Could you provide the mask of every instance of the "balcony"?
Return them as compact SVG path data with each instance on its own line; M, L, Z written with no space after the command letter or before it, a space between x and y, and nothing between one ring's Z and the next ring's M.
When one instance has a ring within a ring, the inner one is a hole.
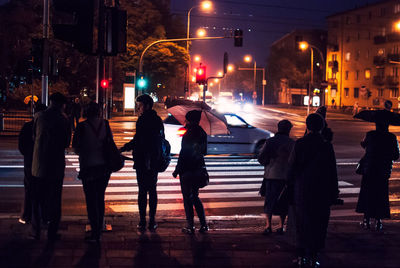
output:
M334 60L336 61L329 61L328 63L328 67L331 68L332 68L332 72L334 73L338 72L338 61Z
M399 77L393 76L387 76L386 78L386 82L388 86L395 86L399 85Z
M388 54L387 56L387 60L388 62L392 61L396 62L400 62L400 54Z
M381 56L374 56L373 62L375 66L383 66L386 62L386 61L385 57Z
M385 84L385 80L384 76L374 76L373 79L373 83L374 85L383 86Z
M387 36L378 35L380 36L375 36L374 39L374 44L380 44L385 43L387 38L385 37Z
M335 78L328 78L327 82L331 85L337 85L337 79Z

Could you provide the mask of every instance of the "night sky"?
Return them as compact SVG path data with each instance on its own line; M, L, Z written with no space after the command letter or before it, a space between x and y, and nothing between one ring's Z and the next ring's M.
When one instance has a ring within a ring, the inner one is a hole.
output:
M339 12L351 9L373 3L379 2L379 0L304 0L301 1L288 0L217 0L212 2L214 3L214 9L212 13L207 14L198 9L192 10L190 32L193 37L197 29L201 27L206 27L208 36L224 36L224 29L232 29L239 28L243 30L244 34L244 42L243 47L234 47L232 39L217 40L209 41L194 41L191 50L191 56L198 54L202 56L202 63L208 65L208 75L215 73L222 69L222 64L223 54L225 51L229 53L230 62L234 63L242 60L244 54L252 54L257 62L257 66L264 67L268 54L269 46L275 41L284 35L296 29L310 29L314 28L325 29L325 17ZM182 15L186 26L187 11L201 1L190 0L171 0L171 13Z

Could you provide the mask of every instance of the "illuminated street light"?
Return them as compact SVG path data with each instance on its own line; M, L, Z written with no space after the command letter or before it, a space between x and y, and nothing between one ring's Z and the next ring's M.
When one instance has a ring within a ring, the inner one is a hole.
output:
M234 70L234 66L231 64L230 63L227 67L227 71L230 72L232 72Z
M246 55L244 58L244 61L247 62L251 62L252 61L252 57L250 55Z
M299 48L304 51L305 50L307 50L309 46L308 42L304 41L300 42L299 43Z
M198 55L196 55L195 54L194 59L195 62L199 62L201 59L202 58Z
M212 2L210 1L203 1L200 6L202 7L200 8L204 11L208 11L212 9Z
M187 34L186 38L189 39L190 37L190 19L191 11L196 8L200 7L202 11L208 11L212 10L212 2L210 1L202 1L200 5L193 6L193 7L188 10L187 17ZM186 70L187 74L187 81L185 81L188 94L190 95L189 78L189 74L191 67L190 61ZM187 39L186 44L186 49L188 54L190 54L189 49L189 42Z
M220 70L217 75L220 77L224 76L223 75L223 74Z
M215 83L218 83L219 81L218 77L217 79L216 77L214 80Z
M206 32L205 29L202 28L197 30L197 35L198 37L202 37L206 36Z
M400 31L400 21L396 21L398 22L395 22L395 29L396 31Z

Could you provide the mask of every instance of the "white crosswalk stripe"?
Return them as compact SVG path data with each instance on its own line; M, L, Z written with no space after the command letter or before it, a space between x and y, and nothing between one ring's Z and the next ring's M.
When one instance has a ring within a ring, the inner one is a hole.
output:
M263 207L264 203L263 197L259 196L258 191L260 187L264 170L262 166L254 159L241 159L225 157L206 158L206 164L210 177L210 184L206 187L200 190L200 197L204 205L205 209L219 209ZM110 209L117 213L138 212L137 199L138 188L136 178L136 172L133 170L131 161L126 161L125 167L118 172L112 174L106 193L106 200L109 204ZM172 173L175 168L178 160L174 158L166 171L159 174L157 187L159 203L157 209L161 211L179 210L183 210L182 196L181 192L179 179L173 178ZM338 217L359 215L354 210L360 187L356 187L351 183L344 181L339 181L340 196L348 206L345 209L340 206L333 206L332 217ZM69 166L73 167L79 171L78 156L67 156ZM354 208L349 209L349 205Z

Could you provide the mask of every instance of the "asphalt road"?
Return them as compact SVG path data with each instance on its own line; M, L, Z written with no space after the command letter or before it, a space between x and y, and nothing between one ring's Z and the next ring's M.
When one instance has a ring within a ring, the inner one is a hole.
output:
M206 163L210 174L210 185L201 190L200 196L204 203L207 215L219 216L228 215L237 215L242 218L248 215L258 215L262 213L263 200L257 193L262 180L263 168L255 160L242 157L217 157L209 156ZM373 125L363 122L353 120L350 116L339 114L328 114L328 123L334 132L334 147L337 155L339 182L341 193L340 197L346 202L343 206L333 206L332 218L340 220L359 220L361 216L354 212L357 200L361 177L354 173L357 160L361 157L363 151L359 144L366 131L373 129ZM2 145L0 149L0 215L18 215L21 208L23 196L23 159L15 149L15 140L8 139L8 146ZM118 215L126 213L137 213L137 186L134 172L132 168L132 163L127 162L124 169L112 175L106 195L107 215ZM68 153L63 195L63 215L86 215L86 210L83 192L80 181L76 179L78 164L77 156ZM167 171L159 175L158 191L159 195L158 215L184 217L182 200L178 180L173 178L171 174L176 163L174 158ZM239 113L244 119L255 126L276 132L276 123L282 119L289 119L294 125L292 136L296 138L303 136L305 127L303 115L298 115L291 111L284 112L270 109L260 109L252 113ZM120 118L113 121L111 125L117 143L121 145L130 139L134 132L134 118ZM399 218L400 208L400 165L396 162L390 183L390 196L393 218ZM400 128L390 129L396 133Z

